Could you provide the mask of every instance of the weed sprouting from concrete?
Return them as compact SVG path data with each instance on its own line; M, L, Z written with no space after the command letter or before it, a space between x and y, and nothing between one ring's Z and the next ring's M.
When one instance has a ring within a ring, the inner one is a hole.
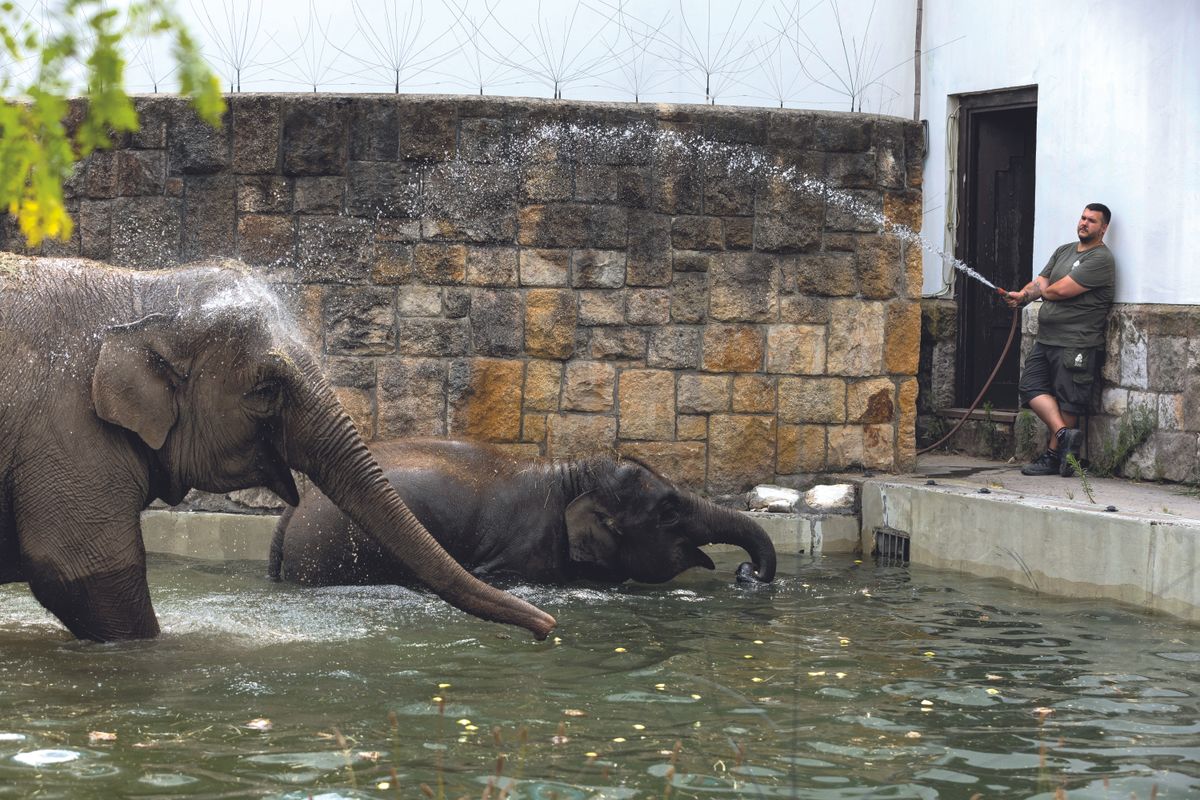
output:
M1091 503L1096 504L1095 495L1086 470L1075 454L1069 453L1066 457L1066 461L1075 475L1080 481L1081 487Z

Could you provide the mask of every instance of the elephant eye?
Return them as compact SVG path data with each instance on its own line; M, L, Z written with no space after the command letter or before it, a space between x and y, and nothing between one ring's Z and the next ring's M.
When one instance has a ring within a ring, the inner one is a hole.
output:
M273 414L278 411L282 403L282 385L277 380L266 380L261 382L245 394L243 398L248 408L254 413L265 416Z

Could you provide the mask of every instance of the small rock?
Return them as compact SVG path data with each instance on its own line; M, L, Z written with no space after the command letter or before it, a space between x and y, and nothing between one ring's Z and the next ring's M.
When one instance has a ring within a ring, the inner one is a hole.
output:
M804 494L804 503L814 511L841 512L847 512L853 509L856 497L855 487L851 484L817 485Z
M747 494L747 507L753 511L766 511L776 513L789 513L795 511L800 495L798 491L777 486L769 485L761 485L756 487Z

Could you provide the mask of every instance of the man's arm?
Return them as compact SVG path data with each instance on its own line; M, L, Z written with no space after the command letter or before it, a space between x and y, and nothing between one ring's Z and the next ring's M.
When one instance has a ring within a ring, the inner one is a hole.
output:
M1031 302L1039 298L1055 301L1068 299L1089 291L1088 287L1082 286L1068 274L1051 285L1045 277L1038 276L1021 290L1016 292L1008 292L1005 299L1010 307L1015 308L1024 303Z

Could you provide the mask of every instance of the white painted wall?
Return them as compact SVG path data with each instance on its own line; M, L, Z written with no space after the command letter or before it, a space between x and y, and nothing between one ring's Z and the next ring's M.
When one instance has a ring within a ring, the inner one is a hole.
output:
M946 221L947 120L953 95L1032 85L1038 88L1037 166L1033 274L1041 269L1055 246L1074 240L1075 221L1086 202L1104 202L1114 211L1106 240L1118 260L1117 302L1200 304L1200 257L1192 238L1200 211L1200 59L1184 49L1200 40L1200 3L1195 0L925 0L922 117L929 120L930 138L924 185L924 233L940 244ZM936 257L925 256L924 293L942 293L947 269Z

